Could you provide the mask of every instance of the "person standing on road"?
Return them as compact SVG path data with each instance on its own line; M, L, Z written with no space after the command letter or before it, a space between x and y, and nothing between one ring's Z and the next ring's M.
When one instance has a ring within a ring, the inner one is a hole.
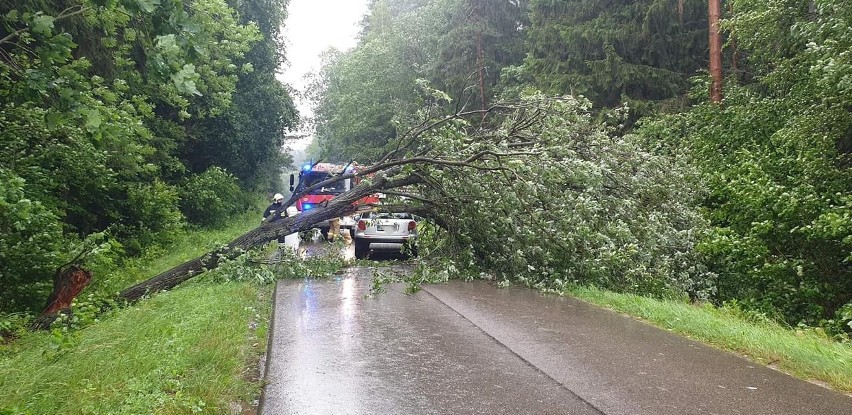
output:
M284 200L284 196L280 193L276 193L273 197L272 204L264 211L262 222L274 222L282 217L286 217L286 212L283 204Z
M286 211L284 207L284 197L281 193L276 193L273 197L272 203L264 212L262 222L274 222L278 220L283 217L287 217ZM285 243L285 236L279 236L278 239L279 244Z

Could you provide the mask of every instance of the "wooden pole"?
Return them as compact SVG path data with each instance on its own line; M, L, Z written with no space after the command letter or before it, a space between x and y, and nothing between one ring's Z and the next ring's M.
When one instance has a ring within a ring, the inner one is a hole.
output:
M474 0L474 6L475 20L477 35L477 57L476 62L478 75L481 109L486 110L487 106L484 87L484 61L483 40L482 36L483 28L483 18L479 0Z
M722 66L721 37L719 26L721 14L721 0L708 0L709 24L710 73L712 81L711 85L710 96L711 102L720 103L722 99L722 85L723 81Z

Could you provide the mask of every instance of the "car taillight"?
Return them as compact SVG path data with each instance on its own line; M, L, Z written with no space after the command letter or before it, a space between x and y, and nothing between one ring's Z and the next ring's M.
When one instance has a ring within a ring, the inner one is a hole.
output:
M359 220L357 226L358 230L364 231L365 229L366 231L366 222L363 220Z
M416 230L416 222L414 221L410 221L408 225L408 231L411 232L415 230Z

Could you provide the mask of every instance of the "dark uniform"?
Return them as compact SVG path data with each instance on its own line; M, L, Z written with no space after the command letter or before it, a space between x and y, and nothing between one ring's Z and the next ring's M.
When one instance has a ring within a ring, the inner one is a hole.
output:
M286 212L284 204L284 197L280 194L276 194L271 205L264 210L263 219L264 222L275 222L281 218L286 216ZM278 238L278 243L284 243L286 237L282 236Z
M274 202L268 207L266 209L263 216L265 222L273 222L283 217L282 214L285 211L283 201L277 201L279 202Z

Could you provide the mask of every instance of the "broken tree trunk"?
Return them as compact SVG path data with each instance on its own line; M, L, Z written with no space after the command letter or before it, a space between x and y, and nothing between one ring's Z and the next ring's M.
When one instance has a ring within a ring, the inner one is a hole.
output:
M233 258L248 250L258 247L265 243L287 235L311 229L315 223L353 213L357 202L364 197L382 190L404 186L416 183L418 179L412 176L403 179L391 180L384 175L379 174L371 180L364 181L353 189L334 198L325 205L293 217L282 218L276 221L263 223L258 227L240 236L224 246L192 260L186 262L138 284L128 288L119 293L119 298L130 301L136 300L147 294L169 289L203 272L217 267L221 258Z
M305 189L299 194L294 194L284 205L291 206L302 194L340 180L356 177L366 177L355 188L337 196L325 204L296 216L265 223L230 242L223 247L177 266L152 278L119 292L119 299L132 301L153 292L169 289L207 270L217 267L221 258L234 258L246 251L260 246L265 243L288 235L311 229L313 225L322 221L353 213L359 200L371 194L423 183L424 177L410 170L409 166L422 165L429 165L441 168L472 168L482 170L497 170L501 168L475 164L491 160L498 160L502 157L537 154L528 152L497 152L490 150L480 151L464 159L449 160L426 157L424 152L414 157L394 159L390 157L398 153L400 148L387 154L378 164L356 173L345 173L315 184ZM498 104L483 110L457 113L434 121L426 122L409 134L407 140L412 140L424 132L453 120L477 114L511 108L503 104ZM525 142L517 146L529 144Z
M73 301L91 281L92 277L91 272L76 265L71 265L57 269L53 279L53 290L47 301L45 308L35 323L35 327L41 329L46 329L62 314L70 314L71 310L71 305Z

